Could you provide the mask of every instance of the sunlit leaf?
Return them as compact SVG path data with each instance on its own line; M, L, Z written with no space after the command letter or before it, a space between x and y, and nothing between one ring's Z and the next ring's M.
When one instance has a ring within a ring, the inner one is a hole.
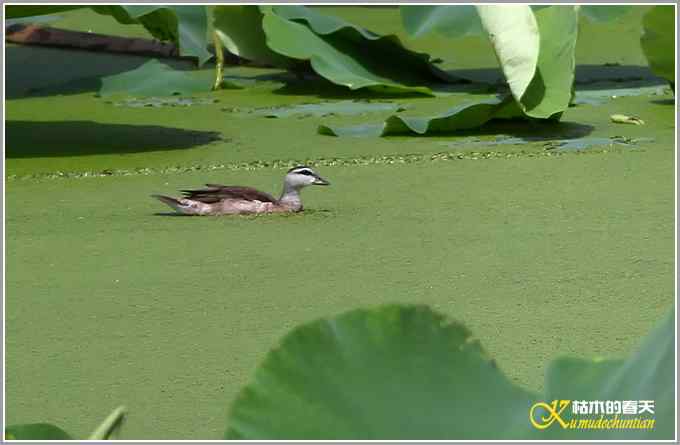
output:
M535 74L538 61L540 36L537 22L530 7L526 5L478 5L477 8L482 24L488 35L494 48L505 77L516 100L520 102Z

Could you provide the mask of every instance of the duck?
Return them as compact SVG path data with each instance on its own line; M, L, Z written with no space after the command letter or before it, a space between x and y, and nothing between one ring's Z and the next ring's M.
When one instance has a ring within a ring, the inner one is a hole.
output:
M313 185L327 186L331 183L323 178L309 166L301 165L289 169L284 178L282 193L278 199L267 193L251 187L241 186L230 186L218 184L206 184L206 188L191 190L181 190L183 197L176 198L164 195L154 194L150 196L159 200L180 214L201 216L208 215L257 214L299 212L303 210L303 206L300 193L303 188Z

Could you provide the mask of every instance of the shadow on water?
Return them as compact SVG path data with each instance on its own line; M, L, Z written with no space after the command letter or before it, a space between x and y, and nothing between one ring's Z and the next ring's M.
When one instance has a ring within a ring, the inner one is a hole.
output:
M155 216L170 217L191 217L195 215L190 215L182 214L175 212L157 212L152 214Z
M666 81L654 75L648 66L626 65L617 65L577 65L575 69L575 81L577 89L581 90L610 88L612 89L663 85L667 85Z
M266 80L279 82L283 85L274 91L274 94L298 96L313 96L318 98L335 100L351 98L366 99L382 99L416 97L424 97L420 94L413 94L381 92L364 89L353 91L315 75L296 76L287 72L276 73L242 79L253 83ZM575 75L576 88L580 90L589 90L631 88L667 85L665 81L655 76L647 66L577 65ZM461 80L446 84L434 84L429 86L435 94L454 94L458 93L475 94L490 94L507 88L502 71L498 68L447 70L447 74Z
M104 124L90 121L49 121L45 122L29 121L6 121L6 158L20 158L122 153L130 153L191 148L224 139L219 132L191 130L151 125Z

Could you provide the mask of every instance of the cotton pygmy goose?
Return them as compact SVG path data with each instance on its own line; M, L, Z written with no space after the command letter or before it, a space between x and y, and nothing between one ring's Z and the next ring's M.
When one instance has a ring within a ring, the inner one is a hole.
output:
M307 166L297 166L289 170L284 179L282 195L277 199L267 193L249 187L239 186L228 186L216 184L206 184L207 188L195 190L182 190L183 197L177 198L161 195L151 195L181 214L190 215L260 214L265 213L299 212L303 209L300 192L304 187L312 185L329 185L330 183L317 174L314 170Z

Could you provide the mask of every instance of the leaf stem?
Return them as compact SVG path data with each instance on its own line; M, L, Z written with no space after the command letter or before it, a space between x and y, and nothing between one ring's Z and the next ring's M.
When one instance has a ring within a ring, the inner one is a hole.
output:
M215 79L214 84L212 89L217 90L221 89L223 80L224 62L224 57L222 44L220 38L216 32L213 32L213 42L215 50L216 60L216 66Z
M91 434L87 440L107 440L119 430L123 423L128 409L124 406L119 406L110 414L103 421Z

